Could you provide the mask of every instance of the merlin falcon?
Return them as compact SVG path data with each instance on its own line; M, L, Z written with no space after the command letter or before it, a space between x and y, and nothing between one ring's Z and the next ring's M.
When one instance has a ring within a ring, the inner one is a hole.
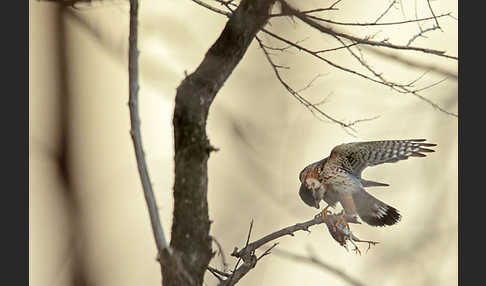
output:
M338 145L332 149L330 156L307 166L300 172L299 177L301 183L299 194L302 200L309 206L319 208L319 204L322 199L328 204L322 212L325 216L328 207L334 207L338 201L344 210L342 217L346 222L359 223L358 218L372 226L389 226L398 222L402 218L397 209L377 199L366 191L365 187L384 186L389 186L388 184L362 179L361 174L366 167L378 165L384 163L393 163L413 157L425 157L425 153L434 152L434 150L425 147L437 146L431 143L425 143L426 139L410 139L408 140L392 140L357 142Z

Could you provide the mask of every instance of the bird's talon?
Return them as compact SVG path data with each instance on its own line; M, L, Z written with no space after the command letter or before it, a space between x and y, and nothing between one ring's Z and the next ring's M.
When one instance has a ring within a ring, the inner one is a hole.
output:
M327 217L328 215L332 213L328 210L329 206L329 205L325 207L318 215L320 215L324 223L325 221L326 223Z
M346 228L349 228L349 226L345 218L343 217L345 216L344 212L341 212L339 215L337 220L336 221L334 226L337 227L338 227L340 223Z

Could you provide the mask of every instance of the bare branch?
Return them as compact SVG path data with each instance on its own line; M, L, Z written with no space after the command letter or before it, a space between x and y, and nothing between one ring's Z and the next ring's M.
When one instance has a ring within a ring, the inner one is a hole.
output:
M302 223L289 227L283 229L266 236L254 242L249 244L249 239L242 250L238 251L236 247L231 255L238 258L237 265L236 263L235 269L230 277L218 285L222 286L233 285L235 284L252 269L256 266L257 261L268 254L270 250L268 250L258 258L255 255L255 250L270 241L286 235L291 235L292 237L294 232L301 230L309 231L308 228L313 225L320 224L324 222L321 218L316 216L315 218L306 222ZM239 267L237 267L240 261L245 262ZM275 243L270 249L271 249L277 245ZM251 228L248 235L250 237Z
M388 26L406 24L419 22L423 22L429 20L440 18L448 16L449 17L454 18L451 14L451 12L443 14L433 17L418 18L413 20L408 20L393 22L379 22L381 23L371 22L358 23L348 22L343 22L331 20L311 15L307 15L307 17L316 20L329 23L332 24L346 26Z
M259 260L265 256L269 254L271 254L271 250L275 248L278 244L279 243L274 243L272 246L265 250L263 254L258 257L257 260Z
M224 251L223 250L222 246L216 238L212 236L212 239L215 243L218 249L219 253L219 254L221 257L223 267L223 271L226 271L227 269L228 264L227 263Z
M311 110L316 111L332 122L336 123L341 126L347 128L351 128L347 124L336 119L328 115L308 101L286 83L284 79L282 78L278 69L280 66L274 63L265 47L260 39L256 35L256 38L265 56L272 67L277 78L280 82L286 89L287 91L297 99L306 107Z
M323 53L333 51L339 50L351 47L359 44L357 43L353 43L348 45L347 45L329 49L319 50L315 51L315 53L320 54L318 53Z
M375 24L383 17L385 16L394 5L394 4L398 2L397 0L393 0L387 9L374 21Z
M429 65L425 64L421 62L411 60L407 57L402 57L396 54L389 53L377 48L369 47L363 47L363 48L377 55L388 58L397 62L402 63L411 67L420 69L425 70L429 72L433 72L444 75L450 78L457 80L458 76L457 74L437 66Z
M332 36L339 41L356 60L364 67L369 71L382 82L391 87L400 86L399 84L393 83L385 79L382 75L383 74L377 72L367 64L362 55L361 53L361 56L357 56L349 46L342 40L338 37L334 35Z
M140 121L138 113L138 93L139 89L138 68L138 56L139 52L137 47L138 29L138 0L130 0L130 13L129 36L129 103L131 127L130 132L134 146L138 169L143 189L144 194L150 217L152 229L158 251L158 258L162 254L163 250L167 250L170 255L171 251L166 240L161 224L156 201L152 187L147 167L145 160L142 141L140 129Z
M220 0L212 0L219 3L231 12L229 13L233 13L236 8L238 8L238 5L234 3L233 4L233 0L226 0L228 1Z
M457 114L452 113L444 109L437 104L419 94L415 91L410 89L407 85L403 84L399 84L387 81L379 80L373 78L363 74L351 69L338 65L331 61L323 57L316 52L308 49L300 45L294 43L263 28L261 31L283 42L293 46L299 50L303 51L327 63L332 66L352 74L357 75L361 77L369 80L373 82L381 84L387 86L400 93L409 94L414 95L423 100L429 104L436 109L448 115L452 116L457 117ZM345 127L353 126L353 123L348 123ZM311 112L315 110L314 109L309 108ZM381 75L378 73L376 73L376 75ZM316 111L319 112L320 110Z
M268 46L262 43L262 46L269 50L280 51L280 52L289 51L287 50L291 48L291 46L289 45L282 47L276 47Z
M232 13L216 8L200 0L191 0L194 2L210 10L220 14L224 15L228 17L230 17Z
M308 14L326 11L332 11L339 10L338 8L334 8L338 3L342 1L343 0L337 0L330 6L326 8L318 8L309 10L305 10L300 13L307 14ZM269 16L273 17L288 16L291 14L284 12L286 10L282 10L284 11L281 13L272 14Z
M208 190L207 166L210 153L215 150L210 144L206 130L207 119L212 102L221 88L243 57L258 31L267 23L270 11L276 0L242 0L238 7L232 14L218 38L206 53L202 61L195 71L187 75L177 88L172 122L174 134L174 150L175 172L173 192L174 202L172 224L171 247L180 257L181 265L190 274L195 284L202 285L205 273L213 255L210 231L210 225L207 196ZM162 268L163 284L168 286L173 285L184 285L174 264Z
M218 270L210 266L207 267L207 268L210 273L212 273L220 282L224 280L220 275Z
M428 28L424 30L421 29L419 33L415 35L408 41L407 46L410 46L411 43L419 37L425 37L424 34L431 31L438 29L440 29L441 28L437 26L433 26L433 27Z
M312 86L313 83L319 78L323 76L322 74L317 74L314 78L310 80L308 84L302 88L296 91L299 92L299 93L303 91L304 91Z
M240 250L236 247L231 255L238 258L237 266L242 259L244 263L234 271L232 275L227 279L221 282L219 285L233 285L237 282L253 268L254 268L259 260L270 253L270 251L276 247L278 243L274 243L270 248L267 248L261 256L257 258L255 255L256 250L269 242L287 235L294 236L294 233L300 231L305 231L310 232L309 228L315 225L325 223L331 235L339 244L347 249L346 241L350 241L355 247L353 250L360 254L362 254L354 242L365 242L370 246L379 243L373 241L361 240L352 233L347 222L343 219L342 212L339 214L332 214L325 208L322 212L318 214L311 220L281 229L265 236L251 243L248 243L248 238L245 247Z
M457 117L457 114L449 112L445 110L437 104L417 93L425 89L414 90L408 89L412 85L394 83L383 78L381 74L376 72L360 58L354 55L365 68L378 78L377 80L351 69L339 65L321 56L320 54L341 49L345 49L362 44L372 46L385 47L398 49L413 50L439 55L447 58L458 59L456 57L445 55L443 51L414 47L410 47L410 42L405 46L394 45L386 41L370 41L372 37L360 38L337 32L312 21L309 19L314 19L335 24L364 26L369 25L391 25L418 22L434 19L447 16L452 17L450 12L442 15L412 20L398 22L382 23L346 23L333 21L320 18L307 14L314 12L327 10L328 8L321 8L299 12L289 6L290 12L286 11L288 5L285 1L280 1L285 8L286 14L291 13L306 23L322 32L330 34L343 43L338 37L342 37L351 40L351 44L344 45L341 47L324 50L312 51L296 43L285 39L264 29L262 31L287 44L287 45L281 48L268 46L264 44L257 38L267 59L273 68L277 78L286 89L290 93L315 115L318 114L331 121L340 125L349 135L355 136L346 129L356 132L355 130L349 127L357 123L372 120L378 117L357 120L350 123L345 123L330 116L305 99L299 94L300 90L296 91L289 86L282 77L277 69L289 69L289 67L275 64L270 57L270 53L266 50L288 51L291 46L308 53L334 67L359 76L377 83L388 86L400 93L409 93L428 103L436 109L446 114ZM457 79L457 75L440 68L426 65L393 55L384 52L370 47L366 49L381 55L394 59L410 66L424 69L440 73L452 78ZM214 0L225 5L229 5L224 0ZM332 8L340 1L336 1L330 8ZM429 30L427 30L414 37L418 37Z
M393 44L386 41L373 41L365 38L361 38L335 30L320 24L311 19L308 15L303 14L282 0L279 0L282 5L287 5L286 9L303 22L325 34L333 35L345 38L351 40L360 44L380 47L384 47L394 49L415 51L419 51L425 53L439 56L443 57L457 60L458 58L454 56L446 55L445 51L441 51L437 50L419 47L404 46L400 45Z
M371 121L375 120L381 117L378 115L370 118L365 118L356 120L349 123L351 125L355 125L359 123Z
M366 63L362 57L358 57L350 48L347 48L351 55L357 59L363 67L364 66L367 70L373 73L373 75L380 79L380 80L399 92L404 93L410 93L425 101L430 104L435 108L449 115L458 116L445 110L432 101L428 100L424 97L419 95L418 92L425 90L443 82L445 79L442 80L430 85L420 89L411 90L407 84L400 85L395 83L390 82L384 78L381 74L375 71ZM346 44L343 41L337 37L335 38L344 45ZM411 83L415 83L418 79L414 81ZM419 77L420 79L423 75Z
M315 103L313 103L313 105L318 106L323 104L327 102L328 98L334 93L332 92L329 93L329 94L323 97L323 99Z
M218 274L218 275L226 277L230 277L232 275L223 271L221 271L213 267L209 266L208 265L208 270L212 271Z
M378 83L383 84L388 86L390 85L385 83L369 77L365 75L348 68L339 65L327 59L320 55L315 51L310 50L302 46L292 42L288 40L265 29L262 29L261 31L275 38L292 46L293 46L299 50L303 51L321 60L334 67L349 73L351 73L372 81ZM342 48L346 48L350 46L346 46Z
M206 268L217 277L215 278L219 278L217 279L221 281L225 280L220 276L227 277L225 278L231 277L231 274L227 273L223 271L221 271L213 267L209 266Z
M317 216L312 219L308 221L290 226L274 232L246 245L246 246L239 251L236 247L231 255L232 256L245 259L247 257L251 256L254 251L269 242L279 238L287 235L294 236L294 233L298 231L305 231L309 232L309 228L315 225L324 223L323 218Z
M443 79L438 81L422 88L415 90L415 92L419 92L430 88L439 84L447 80L447 78L445 78Z
M253 251L250 255L244 258L243 257L239 257L236 263L231 275L225 281L221 281L219 285L233 285L237 283L250 269L254 268L255 265L258 260L254 254L254 252ZM253 226L253 218L250 223L250 227L248 233L247 239L244 247L248 246ZM244 264L238 268L239 263L243 260ZM234 251L236 251L236 247Z
M370 119L363 120L359 120L349 123L345 123L336 119L324 112L318 107L312 103L302 96L301 96L299 92L295 90L283 79L278 69L280 67L274 63L270 56L265 47L261 45L262 41L256 35L256 38L260 45L268 61L272 67L277 78L280 82L286 89L286 90L315 115L316 113L322 115L328 120L341 126L350 136L356 136L348 131L350 130L356 133L356 130L351 127L357 123L372 120ZM314 52L310 51L306 49L310 53L317 57L338 68L343 69L352 73L356 73L356 72L337 65L331 62L319 55ZM301 47L296 44L292 42L282 38L262 28L262 31L277 38L282 40L290 45L294 46ZM300 49L305 49L303 47Z
M430 11L432 15L435 20L437 28L438 27L442 32L442 28L441 28L433 10L430 3L430 0L427 0L427 3Z

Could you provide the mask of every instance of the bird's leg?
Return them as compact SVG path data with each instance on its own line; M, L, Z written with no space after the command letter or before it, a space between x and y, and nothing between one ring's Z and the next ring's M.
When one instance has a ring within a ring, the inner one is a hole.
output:
M336 227L338 227L339 223L343 224L346 228L349 228L349 226L345 218L345 213L343 210L339 215L336 221L335 226Z
M327 209L331 206L329 205L327 205L322 211L315 215L315 217L321 217L322 221L325 223L327 219L327 216L332 212Z
M323 221L326 222L327 216L328 214L332 214L330 213L332 212L327 209L331 206L329 205L327 205L321 212L320 214L322 218Z

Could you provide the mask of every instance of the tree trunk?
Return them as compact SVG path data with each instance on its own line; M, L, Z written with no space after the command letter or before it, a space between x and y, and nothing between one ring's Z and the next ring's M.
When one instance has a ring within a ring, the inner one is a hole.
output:
M174 208L171 241L170 245L174 252L171 257L164 253L163 285L185 285L189 284L202 285L205 272L210 260L214 254L211 247L210 222L208 214L207 191L207 163L210 152L215 149L210 145L206 132L206 122L210 106L216 95L241 59L258 31L265 25L271 8L275 0L243 0L229 20L220 36L208 51L199 67L182 81L177 90L173 120L174 130L175 160Z

